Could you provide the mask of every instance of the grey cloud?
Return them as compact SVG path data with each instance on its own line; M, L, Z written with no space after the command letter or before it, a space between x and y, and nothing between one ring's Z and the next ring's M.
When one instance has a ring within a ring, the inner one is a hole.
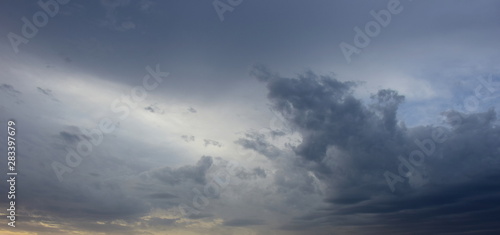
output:
M497 222L500 210L498 197L500 188L498 181L498 174L492 174L488 176L477 177L466 183L450 185L444 184L433 184L420 191L404 197L393 195L379 196L373 199L360 198L356 203L343 203L333 202L335 206L301 218L290 224L290 229L301 229L320 226L323 222L333 226L352 225L364 230L366 234L400 234L411 230L414 234L421 234L428 233L433 234L446 233L459 234L464 233L491 234L499 229ZM355 217L361 218L356 221Z
M265 170L259 167L255 168L254 167L253 171L256 175L260 177L265 178L266 176Z
M47 95L48 96L52 96L52 91L49 89L45 89L38 87L37 86L37 90L43 94Z
M185 141L189 143L190 142L196 141L195 140L195 136L182 135L181 138Z
M212 217L215 215L206 213L200 213L196 214L192 213L194 214L190 214L189 213L188 218L193 219L200 219L205 218Z
M271 159L278 157L280 153L279 149L267 141L265 135L258 133L255 132L245 133L246 138L241 138L234 142L236 143L247 149L250 149L255 151Z
M405 133L395 126L395 111L402 98L394 91L385 90L374 96L376 102L377 109L370 109L352 95L353 89L357 84L353 82L341 82L327 76L318 76L311 72L307 72L295 79L276 77L268 81L267 85L269 90L268 96L274 107L278 111L303 135L302 143L294 150L297 154L309 160L319 163L324 174L330 171L320 164L327 156L327 150L329 146L338 146L344 151L356 153L358 158L367 157L375 154L385 158L402 149L395 146L405 140ZM370 164L377 164L381 166L382 162L370 160ZM389 146L387 139L391 141Z
M271 130L270 132L272 137L274 137L283 136L287 134L283 131L279 130Z
M164 109L163 111L160 107L159 108L157 104L152 104L148 106L143 109L146 110L152 113L157 113L162 114L164 113Z
M206 174L209 169L213 163L213 159L208 156L203 156L197 163L196 165L192 166L186 166L175 169L168 167L154 171L153 176L163 182L172 185L180 184L181 182L189 180L193 181L199 184L206 184Z
M77 134L73 134L65 131L61 131L59 134L61 138L68 142L69 143L73 144L81 140L81 139Z
M52 100L57 101L58 101L58 98L57 100L52 92L52 90L48 89L40 88L42 87L37 87L37 91L51 98Z
M0 90L2 90L2 91L7 93L8 94L13 96L17 96L17 95L21 94L21 92L15 89L12 85L8 84L4 84L6 83L0 85Z
M500 137L500 130L496 126L496 114L493 109L482 113L463 114L452 110L443 113L448 126L420 126L409 128L399 123L396 117L398 107L405 99L394 90L381 90L372 96L372 103L366 104L352 95L355 82L341 82L332 77L317 75L309 71L295 78L286 78L274 76L269 79L258 79L267 83L268 97L272 104L302 135L303 141L294 151L301 159L288 158L298 166L294 172L293 165L284 168L275 175L276 184L286 193L295 188L305 192L313 192L313 178L308 182L299 184L290 177L296 174L298 179L307 179L306 169L310 170L325 183L327 192L325 202L331 206L295 220L282 228L296 230L321 226L359 226L360 231L368 231L375 225L380 227L379 233L401 233L419 227L417 221L423 221L435 227L417 230L430 233L500 229L490 217L484 217L482 221L476 217L490 215L480 206L481 201L494 203L492 195L497 195L498 185L492 182L500 168L500 162L497 141ZM431 138L436 129L443 130L447 138L443 143L435 143L434 148L421 166L415 166L414 174L403 183L398 183L395 194L391 193L383 176L386 169L398 173L399 155L407 158L412 151L422 149L415 142ZM461 224L457 221L466 222L458 229L453 228L452 224ZM458 218L450 223L444 222L452 218ZM345 174L335 174L341 168ZM364 222L360 222L355 216L361 216ZM438 220L429 219L434 214ZM291 203L298 199L290 198Z
M147 221L150 226L163 226L170 225L174 224L177 220L178 219L167 219L157 218L153 218Z
M73 145L75 144L82 139L91 140L91 137L83 134L79 128L75 126L64 126L62 132L61 130L57 136L57 138L64 140L64 144Z
M222 144L217 141L208 139L204 139L204 144L206 148L209 145L217 147L222 147Z
M153 193L155 194L150 194L149 197L155 199L169 199L176 198L178 197L174 195L169 193Z
M35 179L31 178L29 182L24 183L31 186L31 192L21 190L20 193L23 193L23 198L30 198L30 202L24 204L23 209L27 211L44 211L44 214L68 219L77 218L87 220L112 220L122 218L129 218L146 213L148 209L147 205L142 201L132 197L127 197L125 192L118 186L118 182L110 182L100 183L101 179L87 179L88 183L82 184L66 179L69 183L62 184L58 182L48 183L46 179ZM46 197L41 204L39 200L41 196ZM36 184L43 185L43 187L37 187ZM95 185L92 187L88 186Z
M128 92L144 75L144 65L159 63L174 75L148 96L148 100L179 101L181 113L192 121L210 125L225 122L227 117L237 127L260 125L268 126L258 83L242 79L250 61L263 61L281 69L279 74L261 64L250 73L269 88L269 99L273 107L285 117L286 127L304 139L301 144L275 148L291 133L274 129L264 136L253 134L230 140L226 138L238 130L223 129L220 140L232 141L266 156L255 160L249 168L240 170L219 198L211 198L210 205L201 215L189 215L190 219L201 219L208 215L226 219L229 226L251 224L253 218L281 220L294 216L298 217L284 227L295 231L289 234L443 234L448 233L498 234L498 177L500 149L497 115L494 110L465 114L452 110L443 113L443 122L428 126L406 127L398 117L403 107L408 110L405 120L411 122L422 117L432 118L431 113L411 108L416 97L420 106L438 107L430 91L418 91L423 83L449 103L475 93L479 83L472 78L477 70L498 69L499 1L402 1L403 13L392 16L390 23L349 66L338 49L340 41L352 44L356 25L363 30L366 23L375 20L369 11L379 12L387 7L388 0L366 1L362 4L355 1L245 1L231 12L225 12L226 20L220 23L211 1L102 0L97 2L77 1L59 5L59 14L50 20L29 43L19 45L20 53L15 55L8 38L2 41L0 91L6 99L0 106L3 124L8 117L19 121L19 172L23 175L19 182L19 230L43 234L67 234L69 230L81 230L94 234L138 234L144 231L125 231L131 227L110 223L118 218L134 224L153 209L171 209L180 201L192 203L194 187L202 190L214 163L204 158L197 164L180 167L165 167L184 163L193 157L179 138L194 142L193 125L184 125L154 133L134 133L134 117L119 122L121 126L114 134L105 135L103 142L59 183L50 164L54 161L65 162L65 149L88 137L62 124L86 126L110 111L108 100L82 114L82 108L92 104L77 94L65 95L64 102L52 107L46 98L59 97L63 84L109 84L109 88ZM382 174L387 170L398 174L399 156L408 159L410 152L420 149L414 141L428 139L436 129L444 129L447 136L415 171L415 175L396 185L394 195L389 189ZM384 84L405 89L415 84L414 94L390 90L375 92L371 101L355 98L352 91L361 91L360 85L310 73L282 76L295 70L308 67L324 71L333 67L346 78L362 75L372 88ZM4 37L8 31L22 36L23 15L32 22L32 14L42 10L35 1L11 1L0 9ZM459 90L450 89L450 78L471 67L471 82ZM232 145L216 148L218 142L205 142L207 149L241 161L241 156L231 152ZM138 229L152 229L153 224L177 227L173 221L160 219L138 225ZM228 113L217 120L193 113L190 105L210 115L227 108ZM152 116L164 111L146 102L137 111ZM498 92L480 102L497 105ZM44 227L40 222L61 223L61 229ZM199 233L232 234L232 231L203 230ZM26 105L15 105L15 99L30 97ZM260 233L273 234L271 222ZM33 86L34 79L41 83L40 89L24 89ZM7 205L7 197L0 197L0 203ZM233 107L240 116L232 116ZM402 103L404 94L409 104Z
M241 179L246 180L254 179L259 178L266 178L267 175L265 170L264 169L260 167L256 167L251 170L247 170L243 168L239 169L235 172L235 176Z
M255 64L250 72L250 75L258 79L259 81L266 82L270 80L279 76L279 74L272 72L267 66L260 64L256 65Z
M261 225L265 224L264 221L260 220L250 219L232 219L234 220L225 221L224 224L226 226L230 226L241 227L248 226Z

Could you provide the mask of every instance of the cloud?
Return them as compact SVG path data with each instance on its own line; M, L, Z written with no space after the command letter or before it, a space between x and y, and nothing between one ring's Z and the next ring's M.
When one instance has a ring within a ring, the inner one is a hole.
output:
M54 101L58 101L58 99L56 99L52 91L53 90L48 89L40 88L42 87L37 87L37 91L49 97Z
M228 226L233 226L240 227L257 225L261 225L265 224L264 221L260 220L244 219L232 219L234 220L224 221L223 225Z
M181 137L184 141L189 143L190 142L196 141L195 140L195 136L182 135Z
M177 219L169 219L157 218L153 218L149 220L148 221L149 226L162 226L171 225L178 221Z
M241 138L234 142L240 145L245 148L253 150L271 159L278 157L281 153L278 148L273 145L267 141L265 135L259 133L251 132L245 134L246 138ZM278 135L282 133L279 133L275 135ZM271 133L274 135L275 132Z
M12 85L8 84L4 84L6 83L0 85L0 90L12 96L16 96L20 94L21 94L21 92L15 89Z
M286 78L271 74L267 68L255 67L253 73L258 80L266 83L271 104L302 136L303 142L292 151L300 158L288 158L292 165L282 164L284 159L278 158L280 171L275 176L276 184L287 190L299 186L306 192L316 190L304 186L313 184L316 176L325 188L325 202L328 206L300 217L285 225L283 229L299 230L316 227L356 226L359 231L377 230L366 234L399 233L410 230L425 233L489 230L500 229L490 216L497 211L496 207L483 207L481 202L496 204L494 197L500 188L494 181L500 169L500 153L495 142L500 136L500 130L496 125L496 114L494 110L467 114L452 110L443 112L445 122L440 126L431 125L408 128L397 119L397 110L405 97L392 90L381 90L371 96L371 103L366 103L352 95L357 83L341 82L330 76L319 76L309 71L294 78ZM386 171L398 172L399 156L407 157L415 150L429 152L421 164L416 164L411 175L402 177L404 183L398 182L396 192L392 194L383 176ZM310 182L297 185L290 177L298 174L300 179L307 179L306 171L311 171ZM444 133L445 141L430 143L429 141L438 129ZM246 146L255 148L256 142L239 141ZM422 222L433 226L422 227Z
M159 199L167 199L176 198L178 197L172 194L166 193L154 193L149 195L150 198Z
M217 141L208 139L204 139L204 144L206 148L209 145L217 147L220 147L218 148L222 147L222 144Z
M185 166L177 169L173 169L169 167L164 168L156 170L152 173L154 177L158 179L162 182L166 183L170 185L175 185L185 181L193 181L199 184L206 184L206 174L209 169L213 163L213 159L208 156L203 156L197 163L196 165L192 166Z
M143 109L146 110L152 113L164 114L165 111L162 109L156 104L152 104L148 106Z
M498 106L499 91L493 93L475 78L499 69L498 31L499 1L428 2L414 1L399 15L393 15L390 27L384 28L356 60L348 66L338 48L338 43L353 41L353 28L375 19L369 12L381 13L388 1L371 1L361 4L351 1L317 1L313 4L287 0L287 9L276 16L283 3L278 1L255 1L236 10L230 22L220 24L210 1L101 0L72 2L58 8L60 16L53 17L27 45L21 44L21 53L15 54L8 40L0 45L1 69L0 96L5 99L0 108L1 124L10 119L18 121L19 171L22 175L18 185L20 225L16 231L44 234L86 233L91 234L318 234L496 234L498 218L499 138L497 112L487 107ZM82 134L78 127L98 128L100 120L106 116L116 121L117 127L113 133L105 134L103 141L59 182L51 165L55 161L68 165L66 148L76 149L81 142L93 138ZM175 76L166 80L136 107L124 97L144 76L144 66L163 62ZM242 162L229 177L230 181L198 214L182 217L176 214L176 206L183 202L191 207L221 170L230 164L229 159ZM5 17L4 31L22 35L21 17L26 16L33 24L32 15L43 9L26 1L13 1L0 9ZM259 64L251 73L258 81L244 79L248 61L272 62L279 73ZM481 102L476 113L463 113L464 99L473 95ZM404 180L396 182L392 193L384 175L388 170ZM400 174L401 158L415 168L408 175ZM442 130L447 141L429 143ZM425 153L422 164L413 165L417 156L414 151ZM294 70L308 67L320 73L306 72L296 75ZM337 75L321 76L329 73L333 66ZM7 198L2 196L0 203L7 204ZM364 84L345 81L363 80ZM51 102L52 97L59 99L60 103ZM273 230L281 226L288 231Z
M251 170L250 171L243 168L242 168L235 172L235 176L243 180L247 180L259 178L266 178L267 174L266 175L266 170L260 167L256 167Z
M61 131L59 134L62 139L69 143L71 143L73 144L81 140L81 139L77 134L73 134L65 131Z
M101 4L106 10L105 19L101 23L102 26L109 28L116 31L127 31L136 28L136 24L129 20L122 20L123 17L120 17L118 10L120 8L126 7L130 5L131 1L129 0L101 0Z

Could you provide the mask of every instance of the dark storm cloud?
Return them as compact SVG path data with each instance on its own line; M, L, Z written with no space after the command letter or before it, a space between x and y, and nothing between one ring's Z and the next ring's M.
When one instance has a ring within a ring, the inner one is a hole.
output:
M332 146L339 146L348 151L356 151L384 146L387 139L399 142L402 135L396 128L395 118L397 107L403 98L394 91L384 89L372 97L377 101L373 109L368 107L352 95L356 82L342 82L327 76L318 76L311 72L307 72L296 79L284 78L276 76L269 80L267 84L269 90L268 97L277 111L281 112L286 119L303 134L303 142L295 149L296 153L305 158L317 162L322 162L327 156L327 147ZM255 70L261 70L258 66ZM359 147L363 149L353 149Z
M491 234L499 229L498 223L500 208L499 204L500 186L498 173L477 177L465 183L448 185L444 184L432 184L417 192L402 197L394 195L379 196L366 202L366 197L359 200L353 200L347 204L337 201L331 201L335 206L301 218L289 225L288 229L302 229L327 225L340 226L353 225L366 231L365 234L400 234L410 231L415 234L436 234L445 233L460 234L464 233L479 234Z
M256 75L265 74L258 80L266 82L269 90L268 97L274 107L301 133L303 140L293 151L305 161L295 160L295 164L312 171L327 184L325 202L331 206L297 219L282 228L295 230L325 226L341 226L356 225L362 231L367 231L376 226L379 232L400 233L407 231L417 231L423 233L456 232L500 229L494 222L498 217L490 217L500 210L496 205L495 195L499 195L498 172L500 168L500 152L498 148L500 130L496 125L496 114L494 110L481 113L466 114L451 110L443 113L445 120L444 126L420 126L408 128L396 118L398 107L405 98L392 90L381 90L372 96L372 103L367 104L351 95L356 83L339 81L332 77L321 76L308 72L295 78L285 78L278 75L268 76L269 71L256 66ZM399 156L407 157L410 152L420 149L417 143L431 137L438 128L444 132L447 140L433 144L433 150L405 181L396 183L396 192L392 195L382 174L388 170L398 172ZM303 185L294 186L286 179L302 170L290 171L289 166L276 175L276 184L285 189L301 187L307 192L305 185L312 185L312 181ZM344 175L334 174L339 167L345 171ZM423 228L420 223L430 225Z

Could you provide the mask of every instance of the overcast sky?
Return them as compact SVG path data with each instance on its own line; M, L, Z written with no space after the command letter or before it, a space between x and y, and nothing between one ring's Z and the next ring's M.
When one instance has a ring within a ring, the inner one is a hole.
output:
M500 133L498 117L500 92L500 2L492 0L464 1L444 1L378 0L374 1L224 0L206 1L184 0L107 0L93 1L71 0L5 0L0 3L0 128L6 131L9 119L16 122L17 179L16 198L17 217L15 229L7 225L8 186L5 180L0 184L1 234L124 234L221 235L442 234L500 234ZM2 153L0 172L7 180L7 138L2 138L0 145Z

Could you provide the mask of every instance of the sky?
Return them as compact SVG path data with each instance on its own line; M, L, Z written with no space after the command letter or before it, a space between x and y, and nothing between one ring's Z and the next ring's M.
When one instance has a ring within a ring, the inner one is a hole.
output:
M0 124L2 129L0 171L4 179L0 185L1 234L15 235L92 234L246 235L441 234L498 234L500 230L500 131L498 117L500 95L500 2L492 0L465 1L395 0L352 1L246 0L106 0L92 1L70 0L5 0L0 3L0 91ZM7 155L13 150L15 154L15 199L9 198L11 187ZM15 140L9 143L9 124L14 122ZM16 210L8 210L14 201Z

